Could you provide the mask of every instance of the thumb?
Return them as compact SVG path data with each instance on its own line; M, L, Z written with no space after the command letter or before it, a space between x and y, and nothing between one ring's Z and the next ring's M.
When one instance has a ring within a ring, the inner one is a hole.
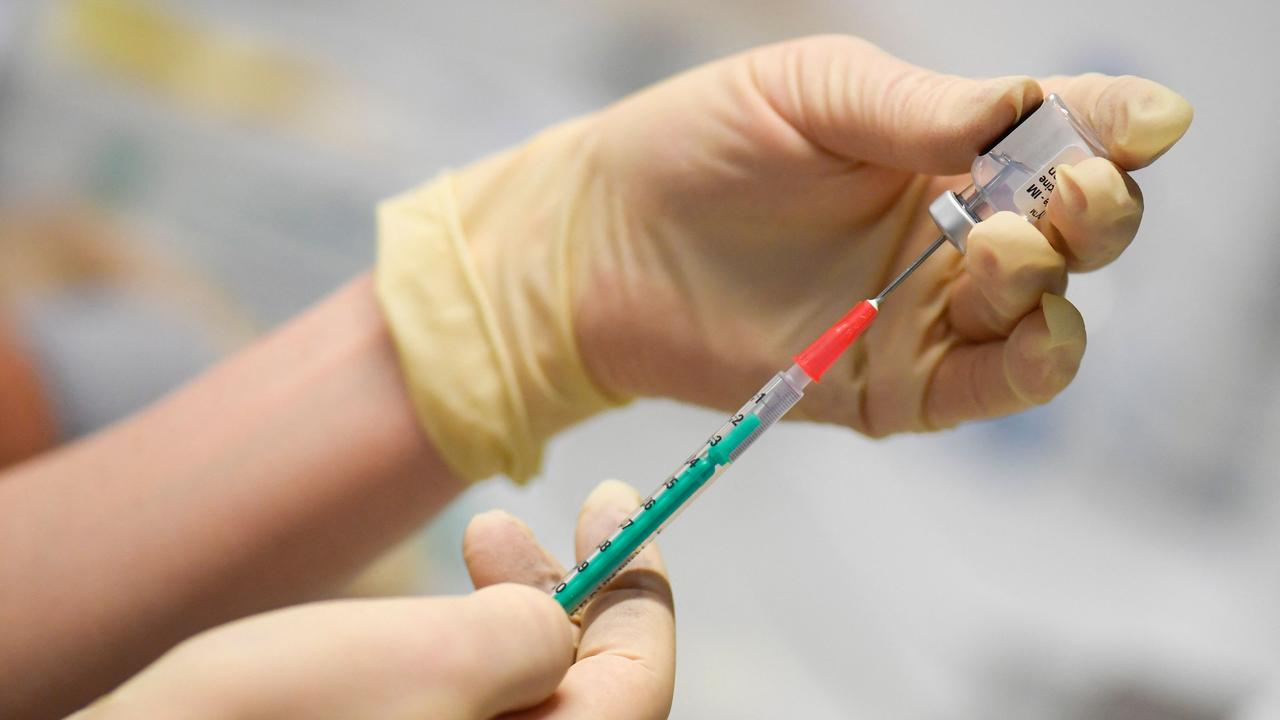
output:
M455 627L460 634L455 656L445 661L454 676L452 686L464 711L461 717L486 718L536 705L552 695L573 662L575 653L573 628L563 609L544 591L518 584L498 584L479 590L464 599Z
M965 173L976 155L981 154L1027 112L1038 106L1044 96L1038 83L1030 77L1006 77L980 81L935 73L899 60L866 41L846 36L820 36L769 46L743 56L758 89L772 108L815 145L840 156L920 173L939 175Z

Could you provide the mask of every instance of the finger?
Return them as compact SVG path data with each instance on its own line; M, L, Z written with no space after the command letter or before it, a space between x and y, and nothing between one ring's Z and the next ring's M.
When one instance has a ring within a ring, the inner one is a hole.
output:
M575 631L562 608L544 591L518 584L499 584L477 591L463 600L464 611L451 620L456 635L450 644L434 648L435 652L444 654L449 685L458 696L460 706L467 709L460 717L483 718L531 707L543 702L555 692L573 662Z
M1057 189L1051 197L1047 213L1049 223L1046 232L1051 242L1067 259L1067 267L1074 271L1087 271L1100 268L1116 259L1128 246L1136 235L1143 214L1143 198L1138 185L1125 173L1108 160L1101 158L1090 158L1074 166L1062 165L1056 168Z
M641 495L628 484L618 480L606 480L593 489L580 510L575 529L575 557L580 562L594 552L598 543L612 535L622 521L641 505ZM638 556L627 567L631 568L655 563L661 571L661 561L655 548L654 554Z
M952 287L948 310L951 326L962 336L974 342L1007 337L1023 317L1039 306L1044 293L1063 294L1067 283L1066 260L1032 224L1010 212L1001 212L975 226L970 234L963 262L964 271Z
M603 714L609 717L665 717L673 691L675 662L675 636L673 600L665 566L656 545L650 543L588 606L584 615L577 664L572 672L587 679L571 678L598 693L602 687L612 686L618 689L610 699L619 710ZM627 484L617 481L606 481L596 488L583 506L575 535L576 552L579 561L591 553L596 542L610 534L642 502L639 494Z
M1080 114L1098 136L1111 159L1127 171L1147 166L1174 145L1188 129L1193 116L1193 109L1186 99L1162 85L1146 79L1132 76L1109 77L1098 73L1070 77L1059 76L1046 79L1040 82L1046 93L1058 93L1074 112Z
M1003 416L1046 402L1063 390L1075 376L1085 349L1085 330L1082 317L1065 298L1046 293L1041 300L1041 308L1024 317L1006 340L957 347L948 353L937 367L926 398L924 410L926 422L933 427L949 427L968 420Z
M575 531L575 555L579 562L587 558L601 541L611 536L622 522L641 505L641 497L629 484L616 480L606 480L596 487L584 503L579 515ZM655 543L650 545L629 562L624 570L608 584L597 598L596 603L612 591L636 590L658 598L670 598L671 594L665 566Z
M460 598L403 598L315 603L263 614L216 628L181 644L123 687L111 701L125 703L121 717L171 716L177 707L200 707L215 715L233 717L422 717L468 720L533 706L552 695L574 659L573 629L561 608L548 594L521 585L497 585Z
M667 717L674 688L675 653L674 616L670 586L656 546L651 544L589 604L584 615L577 661L569 671L551 703L527 717L579 717L646 718ZM626 484L608 480L596 488L583 506L576 532L577 558L583 559L639 505L640 496Z
M468 525L463 539L463 556L474 586L479 589L499 583L510 582L531 586L545 591L554 586L558 579L564 575L564 569L539 543L533 533L522 521L505 511L496 510L476 515Z
M1029 110L1038 106L1042 99L1040 84L1028 77L1017 77L977 80L939 74L899 60L866 41L846 36L823 36L774 45L745 56L752 80L772 108L809 140L837 155L927 174L954 174L968 171L971 162Z

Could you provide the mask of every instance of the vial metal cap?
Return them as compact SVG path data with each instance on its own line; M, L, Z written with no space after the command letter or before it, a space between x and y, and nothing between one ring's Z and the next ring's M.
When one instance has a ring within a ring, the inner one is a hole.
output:
M954 192L948 191L938 196L930 205L928 209L930 215L941 232L962 254L966 252L967 237L978 221L969 210L961 196Z

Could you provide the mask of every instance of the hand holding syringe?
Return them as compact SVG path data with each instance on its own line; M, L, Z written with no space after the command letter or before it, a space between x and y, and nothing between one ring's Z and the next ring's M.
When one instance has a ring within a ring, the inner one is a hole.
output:
M559 603L571 614L581 608L738 457L801 399L809 382L816 382L875 320L882 301L948 240L963 254L969 231L977 222L999 211L1012 211L1033 222L1041 218L1056 187L1055 166L1106 154L1090 129L1076 119L1057 95L1049 95L1039 109L1028 115L972 164L973 185L959 193L946 192L930 205L930 214L943 233L875 297L858 303L794 359L796 363L769 381L649 496L612 534L597 544L594 552L569 572L551 591Z

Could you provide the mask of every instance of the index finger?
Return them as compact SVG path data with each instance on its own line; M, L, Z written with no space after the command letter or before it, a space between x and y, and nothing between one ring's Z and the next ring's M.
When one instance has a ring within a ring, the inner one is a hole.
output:
M1186 131L1192 119L1194 109L1185 98L1159 83L1135 76L1115 77L1093 73L1077 76L1056 76L1041 80L1045 93L1057 93L1097 133L1112 161L1124 169L1133 170L1147 166L1176 143Z
M625 651L626 655L645 665L656 675L661 675L674 665L674 624L671 589L665 566L656 545L650 544L625 567L587 607L583 619L579 658ZM611 479L600 484L585 502L579 517L575 537L576 558L581 562L595 550L595 544L612 534L621 522L641 504L641 496L627 484Z
M650 544L585 608L577 662L570 668L551 703L535 712L537 717L578 717L639 718L666 717L670 710L674 684L675 658L674 613L667 573L656 546ZM619 481L605 481L592 492L581 510L575 535L576 556L580 562L639 505L641 499L634 489Z

